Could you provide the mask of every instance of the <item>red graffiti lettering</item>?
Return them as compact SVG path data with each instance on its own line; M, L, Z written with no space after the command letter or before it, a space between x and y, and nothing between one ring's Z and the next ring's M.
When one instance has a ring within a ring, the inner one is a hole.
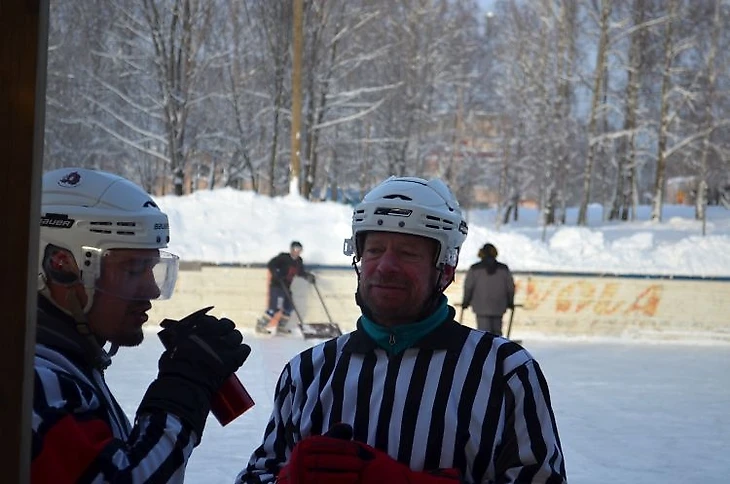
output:
M640 293L636 300L626 309L625 314L636 312L648 316L654 316L660 303L663 286L658 284L656 284L648 287Z
M638 314L648 316L652 316L656 314L662 296L663 286L658 284L652 285L641 291L631 303L619 294L619 289L623 286L618 282L607 283L601 288L593 282L579 280L565 284L555 280L549 282L544 279L536 281L530 278L516 281L516 292L525 292L524 305L526 310L536 310L555 294L555 313L579 313L589 311L598 316L608 316L618 314L623 310L623 314Z
M576 281L578 282L568 284L559 291L556 298L556 312L569 312L572 310L577 314L593 303L593 297L595 293L595 288L593 284L585 281ZM576 297L572 294L577 291ZM572 308L575 301L575 309Z
M616 283L607 283L595 305L594 310L595 314L600 315L610 315L615 313L621 308L622 304L621 302L612 303L615 299L619 285Z
M525 282L526 287L525 290L524 308L528 310L534 309L541 305L551 294L554 289L553 285L543 292L541 293L538 289L537 285L529 276ZM522 281L516 281L516 291L517 293L522 285Z

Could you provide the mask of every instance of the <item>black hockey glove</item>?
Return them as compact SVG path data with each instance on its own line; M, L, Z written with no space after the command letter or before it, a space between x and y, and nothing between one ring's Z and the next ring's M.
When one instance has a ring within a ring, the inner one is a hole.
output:
M249 346L242 343L242 336L231 320L225 318L219 319L205 314L210 308L206 308L190 315L180 321L166 320L161 323L163 330L158 334L166 349L159 361L159 370L157 379L150 385L138 409L138 414L158 410L174 414L193 429L201 440L206 419L210 408L212 396L217 392L224 380L236 371L244 362L251 351Z
M305 276L305 278L309 283L314 284L316 283L316 278L314 274L312 273L306 273Z

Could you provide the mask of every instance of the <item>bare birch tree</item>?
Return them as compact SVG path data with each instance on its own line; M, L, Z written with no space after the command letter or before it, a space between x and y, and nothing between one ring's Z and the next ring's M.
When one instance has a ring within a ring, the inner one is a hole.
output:
M598 24L600 31L600 36L596 56L596 60L594 68L592 98L590 116L588 127L589 149L583 177L583 192L577 220L577 225L588 225L587 210L590 199L594 164L598 145L598 118L601 114L599 111L601 107L601 91L603 83L607 81L605 74L607 70L606 63L609 38L609 22L612 0L601 0L600 19Z
M646 25L644 25L646 14L645 0L634 0L633 7L632 23L630 27L630 42L628 58L623 130L625 134L623 141L623 150L618 159L616 194L609 215L608 219L636 220L636 209L639 202L637 171L638 156L636 142L638 126L639 97L644 61L643 51L646 47Z
M651 219L655 221L661 221L666 181L667 142L670 120L670 98L672 83L672 67L675 55L674 48L675 43L674 34L674 26L678 4L678 0L669 0L668 19L665 26L664 35L664 61L660 97L660 109L657 148L657 160L653 192Z

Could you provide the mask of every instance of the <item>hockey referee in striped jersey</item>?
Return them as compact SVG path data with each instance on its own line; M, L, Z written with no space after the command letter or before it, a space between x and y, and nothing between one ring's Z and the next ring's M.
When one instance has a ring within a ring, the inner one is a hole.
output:
M352 237L345 241L345 255L352 255L358 282L356 301L363 311L355 331L310 348L293 358L282 371L275 390L273 411L260 444L239 476L237 483L423 483L566 483L565 463L545 377L535 359L520 345L490 333L465 327L454 320L455 313L443 293L453 280L459 252L468 232L456 199L442 181L393 176L371 190L353 212Z

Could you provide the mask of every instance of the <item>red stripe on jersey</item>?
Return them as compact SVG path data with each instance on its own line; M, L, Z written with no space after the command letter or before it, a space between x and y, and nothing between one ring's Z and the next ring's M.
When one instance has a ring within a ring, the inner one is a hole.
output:
M113 437L110 427L103 421L98 419L87 421L80 421L69 415L59 420L46 434L41 451L31 464L31 477L33 483L55 483L76 482L79 478Z

